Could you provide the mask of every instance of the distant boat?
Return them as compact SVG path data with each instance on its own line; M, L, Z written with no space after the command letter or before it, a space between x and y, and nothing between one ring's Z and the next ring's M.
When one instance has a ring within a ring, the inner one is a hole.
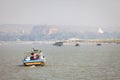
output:
M56 42L52 45L57 46L63 46L63 42Z
M78 43L76 43L75 46L80 46L80 44Z
M97 46L101 46L101 43L98 43Z

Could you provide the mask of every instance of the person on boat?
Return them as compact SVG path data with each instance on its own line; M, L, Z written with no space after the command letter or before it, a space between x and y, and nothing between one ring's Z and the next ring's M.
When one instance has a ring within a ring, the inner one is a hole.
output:
M40 53L38 52L36 53L35 54L36 60L40 59Z
M33 60L38 60L40 57L40 53L31 53L31 55L30 59Z
M30 60L36 60L35 57L35 53L31 53Z
M37 60L40 58L40 52L39 54L38 52L34 54L34 59Z

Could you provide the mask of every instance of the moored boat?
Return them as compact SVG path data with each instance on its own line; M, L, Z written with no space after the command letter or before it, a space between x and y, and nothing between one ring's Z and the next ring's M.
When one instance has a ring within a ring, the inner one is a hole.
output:
M103 44L99 43L98 42L97 46L101 46Z
M63 46L63 42L56 42L52 45L57 46Z
M76 43L75 46L80 46L80 44L78 43Z

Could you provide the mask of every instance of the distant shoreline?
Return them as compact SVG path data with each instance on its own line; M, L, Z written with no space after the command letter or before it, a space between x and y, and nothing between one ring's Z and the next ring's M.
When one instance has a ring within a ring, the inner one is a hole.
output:
M80 40L69 40L71 41L68 40L67 42L74 42L87 43L120 43L120 39L82 39Z
M56 40L42 41L0 41L1 45L3 43L7 43L11 42L9 43L13 42L14 44L14 42L18 44L42 44L40 43L52 44L56 42L61 42L70 44L73 43L113 43L120 44L120 39L80 39L78 40Z

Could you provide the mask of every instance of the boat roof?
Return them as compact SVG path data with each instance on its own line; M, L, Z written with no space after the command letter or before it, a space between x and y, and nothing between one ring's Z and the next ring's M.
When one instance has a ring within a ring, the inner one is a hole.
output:
M24 53L26 54L37 53L41 53L42 51L43 50L33 49L32 51L28 51Z

